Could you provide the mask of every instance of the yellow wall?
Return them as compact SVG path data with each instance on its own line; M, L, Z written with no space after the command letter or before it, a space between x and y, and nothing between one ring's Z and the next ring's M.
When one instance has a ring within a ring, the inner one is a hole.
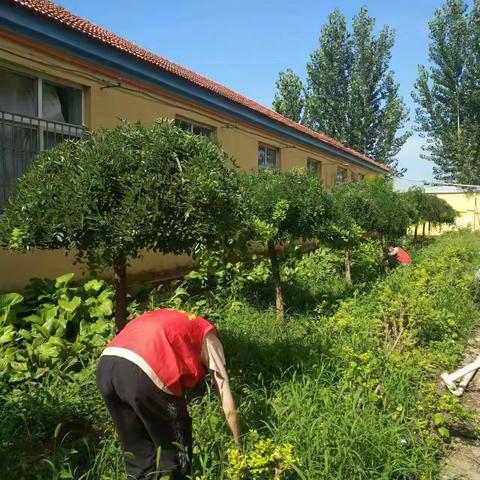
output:
M480 230L480 193L478 192L469 193L459 192L453 192L451 193L436 193L435 195L450 204L459 214L455 221L455 225L453 227L445 226L442 227L442 231L454 228L469 228L473 230ZM436 229L431 233L437 233L440 229Z
M175 118L179 116L213 127L216 136L223 145L224 149L235 158L239 167L248 171L258 170L258 144L262 143L279 149L279 163L281 169L306 168L307 158L319 160L322 164L322 179L327 187L334 185L337 166L344 161L316 150L297 145L287 140L274 137L270 134L245 125L238 125L234 120L221 118L213 113L191 105L185 105L179 100L157 92L142 90L123 80L121 88L101 88L108 84L112 84L112 79L92 69L74 64L1 37L0 30L0 39L3 48L0 52L0 67L5 67L82 89L84 93L84 124L91 129L115 126L122 118L131 121L140 121L148 124L160 117ZM50 277L79 269L71 264L71 259L62 252L36 252L32 254L23 254L0 251L0 290L17 289L22 288L31 277ZM151 273L179 268L188 264L186 257L165 257L161 255L148 254L142 262L134 262L129 273L138 274L147 271ZM359 173L372 175L370 171L354 166L349 166L349 179Z

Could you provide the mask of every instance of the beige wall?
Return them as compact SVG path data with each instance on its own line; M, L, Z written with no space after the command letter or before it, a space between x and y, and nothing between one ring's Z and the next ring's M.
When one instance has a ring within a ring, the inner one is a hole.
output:
M469 228L473 230L480 230L480 193L476 192L472 193L455 192L453 193L441 193L435 194L437 197L443 199L453 207L459 214L455 221L454 228ZM452 227L447 226L442 227L442 231L453 228ZM435 233L440 229L436 229L434 233Z
M140 121L148 124L160 117L175 118L179 116L210 126L226 151L234 157L239 167L250 172L258 169L258 148L259 142L279 149L279 163L281 169L306 168L307 158L319 160L322 164L322 178L326 186L334 186L337 166L343 161L314 149L310 149L293 143L287 139L277 138L266 132L238 123L233 119L221 118L213 112L203 111L201 107L183 103L179 100L157 91L148 91L122 80L122 88L101 88L115 81L92 68L72 63L1 37L0 30L0 39L3 48L0 52L0 67L5 67L82 89L84 93L84 121L86 126L92 129L115 126L122 118L131 121ZM79 266L72 266L71 259L62 252L37 252L29 254L23 254L0 251L0 290L18 289L25 285L30 277L50 277L72 271L79 271ZM129 273L138 274L143 271L153 272L180 268L188 263L185 257L166 257L159 255L148 254L143 261L133 263ZM359 167L349 166L349 178L359 173L373 174Z

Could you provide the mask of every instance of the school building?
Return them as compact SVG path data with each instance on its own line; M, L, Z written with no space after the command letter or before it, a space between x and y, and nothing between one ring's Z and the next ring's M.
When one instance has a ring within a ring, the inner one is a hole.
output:
M161 116L175 120L179 126L192 133L217 138L242 169L253 172L259 169L304 167L311 174L320 176L327 187L340 182L357 180L366 176L386 173L387 169L381 164L343 145L334 139L292 121L226 87L143 49L47 0L0 0L0 211L10 195L16 180L27 168L33 156L67 138L80 138L85 130L115 126L121 119L150 123ZM71 271L81 273L81 266L72 264L72 257L61 251L36 251L23 254L0 249L0 291L21 288L33 277L52 277ZM129 275L151 274L174 270L186 264L187 258L147 253L143 259L130 266Z

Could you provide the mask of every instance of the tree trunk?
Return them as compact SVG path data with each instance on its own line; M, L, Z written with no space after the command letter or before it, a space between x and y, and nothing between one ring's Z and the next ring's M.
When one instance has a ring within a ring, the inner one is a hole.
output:
M418 224L419 223L415 224L414 235L414 243L418 242L417 241L418 228Z
M428 233L430 237L431 234L431 223L429 220L428 225Z
M425 237L426 224L424 221L423 226L423 231L422 236Z
M127 320L127 284L126 261L125 256L119 255L114 258L114 266L113 264L114 272L115 298L115 328L117 333L121 331L126 324Z
M277 321L282 324L284 320L284 304L281 283L279 265L274 242L269 240L268 244L269 258L270 256L272 274L275 288L276 308L277 317Z
M351 252L348 248L345 252L344 260L345 264L345 278L347 282L347 283L352 284L351 271Z

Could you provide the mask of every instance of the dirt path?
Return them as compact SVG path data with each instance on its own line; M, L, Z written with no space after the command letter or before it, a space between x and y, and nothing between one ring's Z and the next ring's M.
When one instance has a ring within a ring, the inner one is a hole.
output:
M480 438L472 426L468 427L463 426L452 432L452 450L445 462L440 479L442 480L480 480ZM475 425L479 426L478 420L480 419L480 372L477 373L469 385L462 398L462 403L468 410L473 412L476 418ZM480 331L477 331L476 335L469 344L465 360L465 364L470 362L480 355Z

